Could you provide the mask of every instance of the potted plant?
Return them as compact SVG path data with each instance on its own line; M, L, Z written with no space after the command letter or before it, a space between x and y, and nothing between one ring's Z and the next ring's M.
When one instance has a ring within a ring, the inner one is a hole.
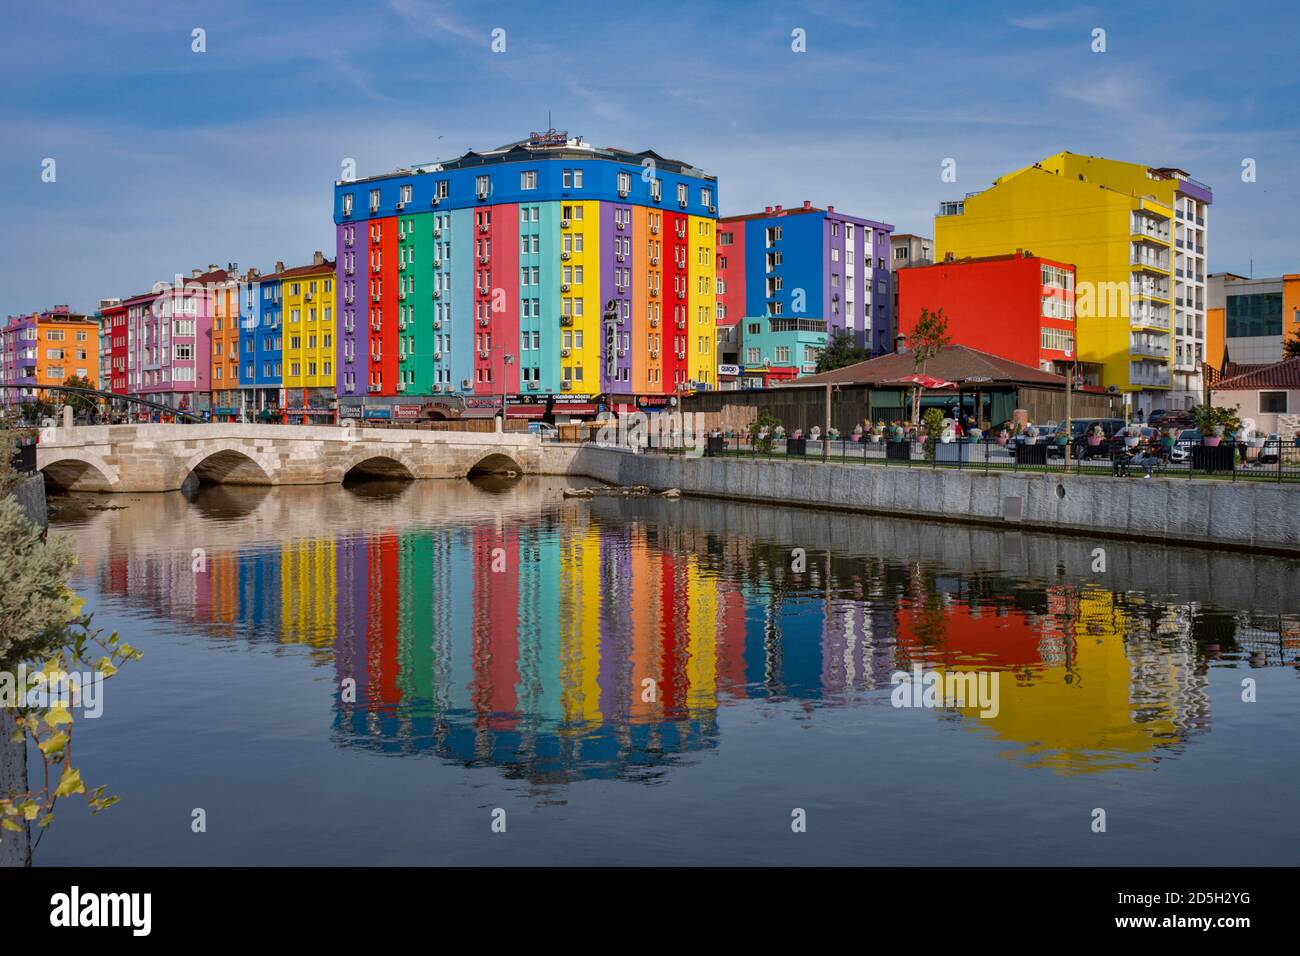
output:
M967 435L968 444L979 444L983 437L983 433L981 429L973 427Z
M1100 446L1104 438L1104 429L1100 424L1096 424L1090 431L1088 437L1087 442L1090 447L1096 447Z
M1003 427L1000 431L997 437L997 443L1002 446L1006 446L1011 437L1011 434L1007 428Z
M1165 449L1172 449L1176 443L1176 436L1173 429L1165 429L1161 439L1161 446Z
M1240 427L1240 419L1234 410L1223 407L1202 405L1193 410L1192 418L1195 425L1202 433L1204 444L1209 447L1215 447L1219 445L1226 431L1230 429L1235 430Z

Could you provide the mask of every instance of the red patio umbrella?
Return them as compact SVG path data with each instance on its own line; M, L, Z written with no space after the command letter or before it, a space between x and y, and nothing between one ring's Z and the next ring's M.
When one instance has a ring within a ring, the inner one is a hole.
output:
M894 384L918 386L924 389L940 389L957 387L957 383L922 374L913 374L881 383L884 384Z

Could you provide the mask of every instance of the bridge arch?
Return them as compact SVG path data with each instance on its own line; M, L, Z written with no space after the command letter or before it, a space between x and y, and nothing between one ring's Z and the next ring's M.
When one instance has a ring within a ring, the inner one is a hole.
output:
M344 470L342 480L361 478L373 478L405 480L415 478L414 473L406 464L394 457L383 454L367 454L360 457Z
M468 471L468 475L481 474L503 474L509 472L522 474L524 470L516 460L508 454L501 452L492 452L477 461Z
M110 491L115 483L112 469L98 455L85 455L81 457L68 457L49 462L40 469L48 484L61 490L76 491Z
M271 484L274 467L263 455L233 443L224 447L207 447L190 458L183 466L187 481L191 474L203 484L235 484L258 485Z

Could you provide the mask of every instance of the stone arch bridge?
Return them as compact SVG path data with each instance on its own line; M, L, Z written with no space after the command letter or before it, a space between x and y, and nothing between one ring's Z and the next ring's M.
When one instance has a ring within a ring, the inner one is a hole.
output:
M37 449L37 465L52 485L69 490L111 492L159 492L179 489L192 477L200 482L257 485L340 483L348 474L400 478L457 478L473 472L540 472L542 451L540 437L528 434L464 432L334 426L293 426L237 423L158 424L52 427L43 431Z

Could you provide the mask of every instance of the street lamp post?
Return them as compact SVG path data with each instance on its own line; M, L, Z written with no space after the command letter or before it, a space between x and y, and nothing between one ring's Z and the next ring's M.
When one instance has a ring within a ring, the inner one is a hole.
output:
M1070 464L1072 449L1072 389L1075 372L1075 363L1072 350L1067 349L1065 352L1067 360L1067 371L1065 395L1065 425L1066 443L1064 455L1065 467L1067 471Z
M514 357L511 353L505 352L503 346L502 385L501 428L504 433L508 414L508 368L513 362Z

